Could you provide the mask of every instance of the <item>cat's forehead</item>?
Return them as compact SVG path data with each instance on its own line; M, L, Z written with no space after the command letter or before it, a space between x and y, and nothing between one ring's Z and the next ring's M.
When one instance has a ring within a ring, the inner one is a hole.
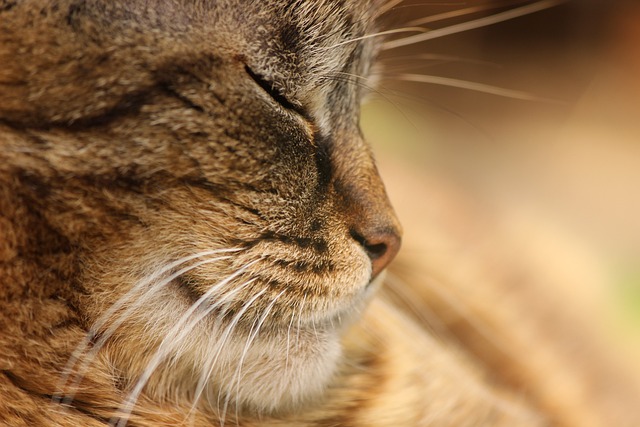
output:
M236 38L241 41L241 49L245 49L250 66L255 67L257 72L268 77L274 84L283 86L282 90L303 102L319 104L325 102L327 93L321 94L319 89L331 81L360 79L366 76L378 39L371 37L377 30L377 21L381 2L360 0L269 0L260 2L253 2L250 8L235 9L225 16L225 8L219 9L219 18L228 25L243 26L239 33L229 32L231 39ZM239 0L228 0L233 4Z
M346 1L342 0L269 0L258 2L251 2L251 6L238 9L231 6L239 0L229 0L230 7L219 7L218 19L240 32L233 35L241 39L249 49L254 61L262 61L263 72L277 72L276 66L304 72L310 75L321 76L327 73L349 68L350 64L363 57L356 52L367 36L374 33L378 2L359 0Z
M376 31L376 20L381 10L380 6L390 0L146 0L118 1L92 0L80 9L82 14L86 14L101 22L101 26L108 29L108 33L117 38L122 34L126 45L130 34L135 40L141 32L148 34L147 39L157 37L169 41L161 46L178 52L184 48L196 54L201 50L203 54L243 56L248 58L261 74L269 75L275 79L295 75L301 80L320 77L339 71L354 71L351 66L368 58L362 54L362 46L376 41L366 37Z
M235 0L225 0L211 3L210 7L229 17L238 25L243 25L242 21L253 22L260 22L266 26L275 28L287 26L307 35L327 35L331 29L338 32L346 28L357 30L369 26L378 13L380 5L384 0L373 1L369 0L263 0L259 1Z
M158 69L166 69L166 64L181 61L193 62L193 58L216 59L215 66L229 73L238 73L237 78L242 81L244 65L293 104L304 108L320 123L336 122L335 116L352 116L359 97L359 90L350 90L359 85L337 88L338 84L366 78L379 39L373 36L377 30L376 21L388 0L146 0L117 1L91 0L71 15L69 21L91 38L97 36L93 27L82 23L95 22L102 30L97 37L117 46L115 50L132 51L136 58L141 54Z

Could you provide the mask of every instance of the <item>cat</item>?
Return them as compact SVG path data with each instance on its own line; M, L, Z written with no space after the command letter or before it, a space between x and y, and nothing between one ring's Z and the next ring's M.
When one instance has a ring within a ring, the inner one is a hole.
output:
M516 387L496 385L481 364L436 337L379 290L387 267L399 250L402 232L358 123L359 105L368 88L355 79L370 75L379 46L380 16L392 4L385 1L285 0L144 0L116 1L96 0L6 0L0 3L0 354L0 424L12 426L156 426L160 425L329 426L447 425L452 426L541 426L557 422L555 413Z

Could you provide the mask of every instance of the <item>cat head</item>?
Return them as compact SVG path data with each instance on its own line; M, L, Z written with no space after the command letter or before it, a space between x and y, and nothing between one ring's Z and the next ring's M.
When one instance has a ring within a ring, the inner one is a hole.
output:
M361 309L375 279L398 251L401 231L358 125L359 107L376 48L376 38L364 37L376 31L377 2L316 0L126 1L26 1L10 2L0 16L0 74L0 118L14 136L3 142L11 154L12 173L39 194L33 205L79 255L81 266L74 280L84 289L76 302L102 358L118 369L132 404L141 389L156 396L206 394L258 410L274 410L298 403L324 389L340 358L340 333L344 323Z

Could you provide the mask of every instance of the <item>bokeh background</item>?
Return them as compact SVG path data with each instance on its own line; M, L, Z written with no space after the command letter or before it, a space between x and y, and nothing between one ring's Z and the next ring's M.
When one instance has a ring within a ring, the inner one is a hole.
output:
M484 287L494 296L537 289L528 309L544 317L546 309L572 313L575 309L577 323L608 338L616 353L637 366L640 355L640 5L639 1L573 0L517 19L381 52L381 83L363 109L362 124L366 137L373 143L382 177L406 231L399 265L421 265L442 299L459 306L452 311L473 311L460 296L471 298ZM526 1L403 1L384 15L388 28L420 27L436 30L538 2ZM407 81L407 76L433 76L501 88L520 99L483 92L488 86L477 86L477 90L461 88L454 80L446 80L447 85ZM388 36L389 41L422 33L409 31ZM455 327L455 316L442 322ZM447 316L447 310L439 310L436 317Z

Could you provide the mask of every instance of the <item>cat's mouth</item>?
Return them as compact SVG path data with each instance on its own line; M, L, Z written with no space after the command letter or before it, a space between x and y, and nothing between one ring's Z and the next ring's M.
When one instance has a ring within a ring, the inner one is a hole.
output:
M197 379L199 392L205 394L207 387L212 387L212 394L221 396L221 401L254 411L267 412L282 410L318 395L333 376L342 354L341 346L342 332L358 318L360 312L382 282L384 275L380 275L372 281L363 280L357 291L339 303L312 297L311 293L299 295L294 288L270 288L264 283L250 282L244 294L241 286L234 285L229 292L233 293L235 300L212 311L204 318L200 328L194 331L199 339L188 343L192 355L188 357L196 370L204 371L204 376ZM193 289L195 281L187 279L176 282L177 287L184 286L192 290L183 294L187 300L202 299ZM189 302L189 309L194 306L195 302ZM239 281L246 284L251 279ZM196 309L192 315L199 316ZM255 390L268 390L259 393Z
M173 282L177 294L189 310L204 308L208 311L207 318L216 319L222 323L230 322L249 329L256 319L263 317L266 324L279 328L289 327L293 317L301 325L311 324L328 328L337 327L359 312L383 280L383 273L373 278L370 259L363 249L354 243L342 248L327 250L323 253L314 253L311 248L298 249L288 257L282 259L280 246L264 243L212 258L210 264L208 258L192 263L193 269L187 266L184 273L175 278ZM329 255L340 249L340 256ZM288 248L290 253L297 249Z
M319 251L312 247L296 247L289 243L268 241L253 246L201 251L172 262L141 282L149 287L135 285L137 289L152 289L145 299L147 306L162 307L162 310L148 310L140 314L148 325L143 334L153 334L159 344L151 349L147 372L159 371L157 377L133 372L132 376L143 378L133 396L140 392L146 381L150 381L149 391L166 375L175 379L177 388L186 387L185 393L197 390L198 395L211 392L234 404L260 411L279 410L319 394L334 375L342 354L341 341L345 330L359 318L360 313L382 283L385 275L379 274L372 280L371 258L356 242L330 241L326 250ZM178 360L183 373L175 376L168 361ZM287 257L285 262L279 262L285 253ZM187 382L184 377L194 377Z
M267 326L273 331L290 329L294 323L296 328L308 328L328 330L337 330L352 322L384 282L384 272L358 288L358 292L333 300L324 296L307 294L291 289L268 289L268 286L258 291L254 289L243 292L236 288L212 303L202 304L207 297L195 288L196 281L188 277L175 278L174 283L178 293L185 302L187 309L196 313L204 311L209 321L218 324L233 324L236 329L249 330L254 327L257 321ZM228 294L234 294L232 299Z

